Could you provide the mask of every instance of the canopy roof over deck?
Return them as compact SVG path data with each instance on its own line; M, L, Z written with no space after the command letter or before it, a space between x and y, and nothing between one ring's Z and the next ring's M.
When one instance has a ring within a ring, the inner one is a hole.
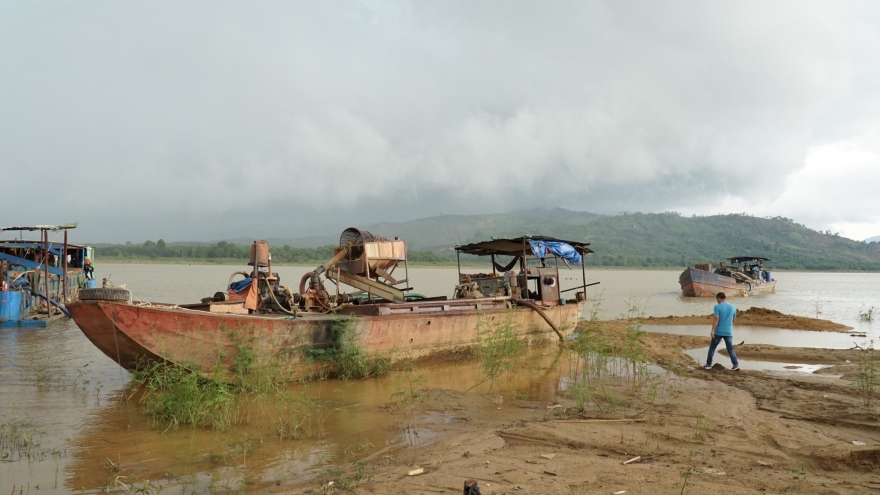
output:
M764 261L773 261L769 258L764 257L746 256L741 256L737 257L730 258L730 262L734 264L753 262L759 261L763 262Z
M67 224L54 226L52 225L23 226L24 227L12 227L0 228L0 231L57 231L62 230L75 229L78 223L69 223Z
M566 240L545 236L522 236L522 237L503 239L495 239L455 247L456 252L481 256L495 255L514 256L521 256L526 248L530 254L531 252L528 241L561 242L571 245L581 255L593 253L594 251L589 248L590 243Z

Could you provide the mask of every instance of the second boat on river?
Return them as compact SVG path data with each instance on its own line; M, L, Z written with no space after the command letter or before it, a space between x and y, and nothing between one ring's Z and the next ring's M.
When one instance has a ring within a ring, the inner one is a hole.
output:
M744 296L769 293L775 292L776 282L771 273L763 267L763 263L771 260L765 257L745 256L730 258L730 265L726 266L724 262L720 262L719 267L713 270L711 264L698 264L691 268L686 268L679 277L679 281L683 295L691 297L714 297L718 292L723 292L728 296Z

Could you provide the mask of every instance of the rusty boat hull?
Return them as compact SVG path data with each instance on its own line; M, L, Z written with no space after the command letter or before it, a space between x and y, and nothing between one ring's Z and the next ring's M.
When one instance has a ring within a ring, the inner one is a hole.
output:
M129 370L149 362L165 362L179 365L206 376L215 376L218 371L227 374L239 364L244 356L256 362L277 365L294 379L308 373L309 356L319 349L330 349L340 345L340 329L344 329L349 338L368 354L385 357L393 362L464 350L477 342L479 333L503 324L508 325L527 343L559 340L543 317L535 311L501 298L477 299L352 306L334 314L304 314L300 317L230 314L219 305L217 312L171 305L137 304L121 301L92 300L78 301L68 306L73 319L89 340L107 356ZM543 307L543 312L565 336L573 331L584 309L584 302Z
M680 276L679 281L683 296L690 297L715 297L719 292L723 292L728 296L748 296L762 294L775 293L776 280L764 281L757 280L749 281L741 281L734 278L695 268L686 268Z

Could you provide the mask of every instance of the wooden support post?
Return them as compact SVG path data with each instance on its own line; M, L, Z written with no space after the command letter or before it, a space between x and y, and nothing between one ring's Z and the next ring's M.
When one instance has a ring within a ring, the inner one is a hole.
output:
M404 266L406 281L405 285L409 288L410 284L408 273L408 251L409 250L405 251L404 262Z
M68 265L67 259L68 257L67 253L68 249L68 232L65 228L64 233L64 244L62 252L62 292L63 290L62 298L64 305L68 302L67 298L68 286L67 288Z
M49 255L48 238L49 240L48 230L43 229L42 232L43 249L44 253L43 259L44 267L45 291L47 311L47 319L51 318L52 314L52 306L50 302L51 297L49 287L50 289L49 278ZM37 288L38 292L39 288Z
M586 300L586 274L585 270L586 252L582 252L581 255L582 261L581 259L582 267L582 282L584 286L584 300ZM577 292L575 295L575 300L577 300Z

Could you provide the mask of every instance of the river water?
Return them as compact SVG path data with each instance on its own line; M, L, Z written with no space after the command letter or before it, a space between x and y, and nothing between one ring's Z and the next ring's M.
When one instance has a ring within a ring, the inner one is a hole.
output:
M356 461L392 445L416 444L425 440L432 428L407 429L400 414L390 414L384 406L415 382L423 389L467 390L482 379L477 363L425 363L412 370L364 381L322 381L294 391L319 404L310 438L279 439L279 429L284 412L260 399L244 408L242 423L224 432L195 428L164 431L162 426L152 425L133 396L129 402L122 392L131 376L94 348L71 321L56 321L46 328L0 328L0 493L96 493L108 488L115 491L144 479L159 480L164 493L199 493L267 486L320 475L336 463ZM880 274L775 272L778 284L777 294L730 300L741 310L755 305L801 316L819 317L852 326L867 337L761 328L743 328L740 335L750 342L800 346L845 347L878 339L880 316L872 322L863 321L859 314L880 306ZM597 301L600 318L624 317L634 309L645 316L711 314L713 299L681 298L675 271L600 270L587 272L588 282L602 282L587 289L589 299ZM224 288L231 273L239 268L230 266L106 264L98 266L98 277L108 277L117 285L125 284L140 300L173 303L194 302ZM491 392L553 402L564 381L551 360L559 358L554 352L534 352L532 358L548 372L525 372ZM410 268L410 285L425 295L451 295L457 277L455 269ZM275 267L284 283L293 287L310 267ZM581 285L581 271L562 271L562 289ZM421 426L449 421L451 413L440 412L417 418ZM651 331L706 334L709 329L676 327ZM488 387L480 385L468 393L486 394Z

